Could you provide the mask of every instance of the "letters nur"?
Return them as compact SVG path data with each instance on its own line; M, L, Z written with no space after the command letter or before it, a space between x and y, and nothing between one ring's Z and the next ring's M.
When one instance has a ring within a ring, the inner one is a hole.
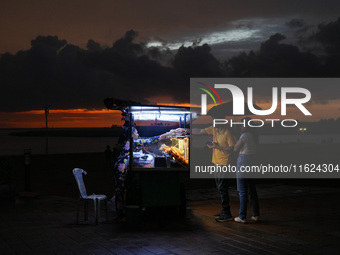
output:
M291 104L299 108L304 115L313 115L302 105L311 99L311 95L310 91L304 88L294 87L281 87L281 115L286 115L287 105ZM214 87L218 89L227 89L231 92L233 99L233 115L244 115L244 95L241 89L234 85L230 84L215 84ZM254 108L253 103L253 88L248 86L247 91L247 99L248 107L251 112L256 115L268 115L273 113L277 109L278 99L278 88L273 86L272 91L272 105L270 109L264 110L259 110ZM201 114L206 116L207 112L207 95L202 93L201 98ZM288 93L299 93L304 94L303 98L294 99L290 98L286 98Z

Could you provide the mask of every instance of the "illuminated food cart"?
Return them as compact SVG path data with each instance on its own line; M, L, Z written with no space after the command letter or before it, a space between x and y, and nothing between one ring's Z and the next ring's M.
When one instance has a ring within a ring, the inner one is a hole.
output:
M137 205L141 208L156 207L177 207L180 215L185 217L186 199L184 182L189 176L189 161L190 138L189 134L181 134L158 142L147 146L141 150L137 151L130 145L130 153L128 173L128 178L126 202L127 205ZM140 105L120 106L116 105L109 108L121 111L125 121L128 123L130 132L130 144L134 143L131 131L133 126L137 129L141 137L146 138L162 134L176 128L184 128L189 130L192 116L188 108L182 107Z

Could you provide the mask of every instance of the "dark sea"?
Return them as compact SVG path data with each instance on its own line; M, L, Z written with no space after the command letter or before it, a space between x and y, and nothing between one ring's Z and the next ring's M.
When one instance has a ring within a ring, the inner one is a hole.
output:
M66 132L67 136L60 134L57 136L49 136L47 140L47 148L49 154L89 153L104 152L108 144L111 148L115 147L118 141L119 134L116 132L108 132L108 130L99 129L90 131L82 129L73 129L73 130ZM11 133L16 132L22 133L30 130L16 130L0 129L0 155L23 155L25 150L30 149L32 154L46 154L46 138L44 134L30 136L24 135L10 135ZM323 144L324 143L340 143L340 134L286 134L280 135L277 134L273 135L260 135L259 138L260 144L275 144L298 143ZM207 141L212 139L208 136L200 136L197 140L195 135L195 141L193 141L192 146L197 147L203 147ZM154 135L149 132L144 131L145 136ZM78 135L85 132L86 135ZM43 132L41 129L39 132Z
M98 136L88 136L84 137L80 136L53 136L47 138L47 148L49 154L57 154L80 153L85 153L104 152L107 145L110 145L112 149L118 141L118 136ZM11 133L16 132L25 132L25 130L0 130L0 155L17 155L24 154L24 150L30 149L32 154L46 154L46 136L42 135L43 136L24 136L10 135Z

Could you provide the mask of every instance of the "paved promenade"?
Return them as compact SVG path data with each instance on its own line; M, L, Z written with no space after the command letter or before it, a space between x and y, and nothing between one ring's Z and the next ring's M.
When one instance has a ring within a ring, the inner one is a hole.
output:
M102 214L100 225L93 225L93 219L91 214L88 222L81 221L79 225L75 225L77 198L42 195L29 200L17 199L15 205L2 205L0 215L0 255L15 254L96 254L101 255L112 254L125 255L140 254L144 255L165 254L262 254L340 254L340 188L261 184L258 188L261 211L261 221L257 223L240 224L235 222L217 223L211 215L219 211L219 200L215 189L196 190L188 191L188 198L187 217L183 220L168 211L145 211L139 224L134 226L124 223L114 222L114 212L110 207L109 222L105 222L104 212ZM230 187L231 197L232 214L236 217L239 203L235 187Z

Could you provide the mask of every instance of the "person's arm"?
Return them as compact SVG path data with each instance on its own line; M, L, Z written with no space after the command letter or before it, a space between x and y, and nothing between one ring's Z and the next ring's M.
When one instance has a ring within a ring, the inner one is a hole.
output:
M178 129L170 130L170 131L159 136L159 140L165 139L170 137L170 138L176 135L184 135L187 131L186 129L182 128L176 128Z
M240 138L234 147L234 151L239 151L244 145L244 141L241 139Z
M234 150L235 140L235 139L231 132L228 132L226 138L227 144L230 146L223 147L216 143L213 144L213 146L210 146L208 145L209 148L214 148L229 152L233 151Z
M140 139L134 139L134 148L140 148L147 145L158 142L159 141L168 138L170 138L176 135L182 135L186 133L186 130L182 128L177 128L161 135L156 136L148 138L143 139L139 138Z
M140 149L145 146L150 144L158 142L160 139L161 141L160 136L153 136L155 137L146 138L142 138L134 139L133 141L133 145L135 149Z
M207 129L203 129L193 128L191 131L192 134L195 135L201 135L208 134L206 130Z
M211 146L212 145L206 145L210 148L213 148L225 151L230 152L234 150L234 146L222 147L215 143Z

